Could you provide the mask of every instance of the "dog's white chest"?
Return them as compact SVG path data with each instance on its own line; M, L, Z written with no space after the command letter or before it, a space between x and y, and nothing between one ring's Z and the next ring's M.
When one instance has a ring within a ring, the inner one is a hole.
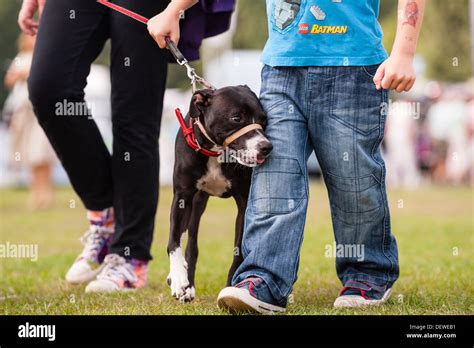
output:
M220 197L231 188L231 182L222 174L221 166L216 157L210 157L207 163L207 173L198 180L196 185L197 189L207 192L211 195Z

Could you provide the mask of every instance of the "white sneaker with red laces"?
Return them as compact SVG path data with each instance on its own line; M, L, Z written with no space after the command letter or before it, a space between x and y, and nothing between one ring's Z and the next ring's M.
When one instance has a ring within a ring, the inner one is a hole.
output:
M390 288L385 291L381 299L373 299L365 295L364 291L360 295L352 294L342 295L336 298L334 303L334 307L339 308L365 307L370 306L375 306L380 305L386 302L389 298L393 289Z
M259 278L248 278L235 286L227 287L220 291L217 301L218 307L222 309L225 309L232 313L249 313L272 314L286 312L285 308L260 300L254 291L255 286L263 281Z

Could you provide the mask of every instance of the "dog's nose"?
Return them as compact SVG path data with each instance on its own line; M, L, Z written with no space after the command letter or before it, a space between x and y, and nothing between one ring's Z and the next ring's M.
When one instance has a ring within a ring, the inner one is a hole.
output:
M273 146L270 142L266 141L259 144L258 149L262 154L266 156L272 151L273 147Z

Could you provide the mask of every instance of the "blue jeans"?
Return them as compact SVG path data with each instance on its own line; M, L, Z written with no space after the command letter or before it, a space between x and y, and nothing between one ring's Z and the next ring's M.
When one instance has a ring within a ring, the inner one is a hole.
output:
M380 145L383 138L388 98L387 90L377 90L372 80L378 66L320 67L283 67L273 68L265 65L262 72L261 102L268 116L266 132L274 147L271 155L263 165L254 169L250 195L246 214L242 253L244 260L233 277L233 286L249 277L257 276L263 279L262 300L285 306L289 295L296 280L308 202L308 190L307 159L314 149L320 164L329 195L334 233L337 245L363 251L362 255L340 255L336 257L336 271L343 285L350 286L360 282L372 284L378 290L383 291L391 287L399 275L397 243L390 230L390 218L385 186L385 166L380 151Z

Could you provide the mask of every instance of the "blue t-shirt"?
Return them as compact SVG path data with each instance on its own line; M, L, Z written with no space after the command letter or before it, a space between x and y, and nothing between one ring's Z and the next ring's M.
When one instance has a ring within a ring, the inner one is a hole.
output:
M379 64L387 58L387 53L382 44L383 32L378 21L379 5L379 0L267 0L267 7L269 27L269 37L262 56L262 63L272 66L362 66Z

